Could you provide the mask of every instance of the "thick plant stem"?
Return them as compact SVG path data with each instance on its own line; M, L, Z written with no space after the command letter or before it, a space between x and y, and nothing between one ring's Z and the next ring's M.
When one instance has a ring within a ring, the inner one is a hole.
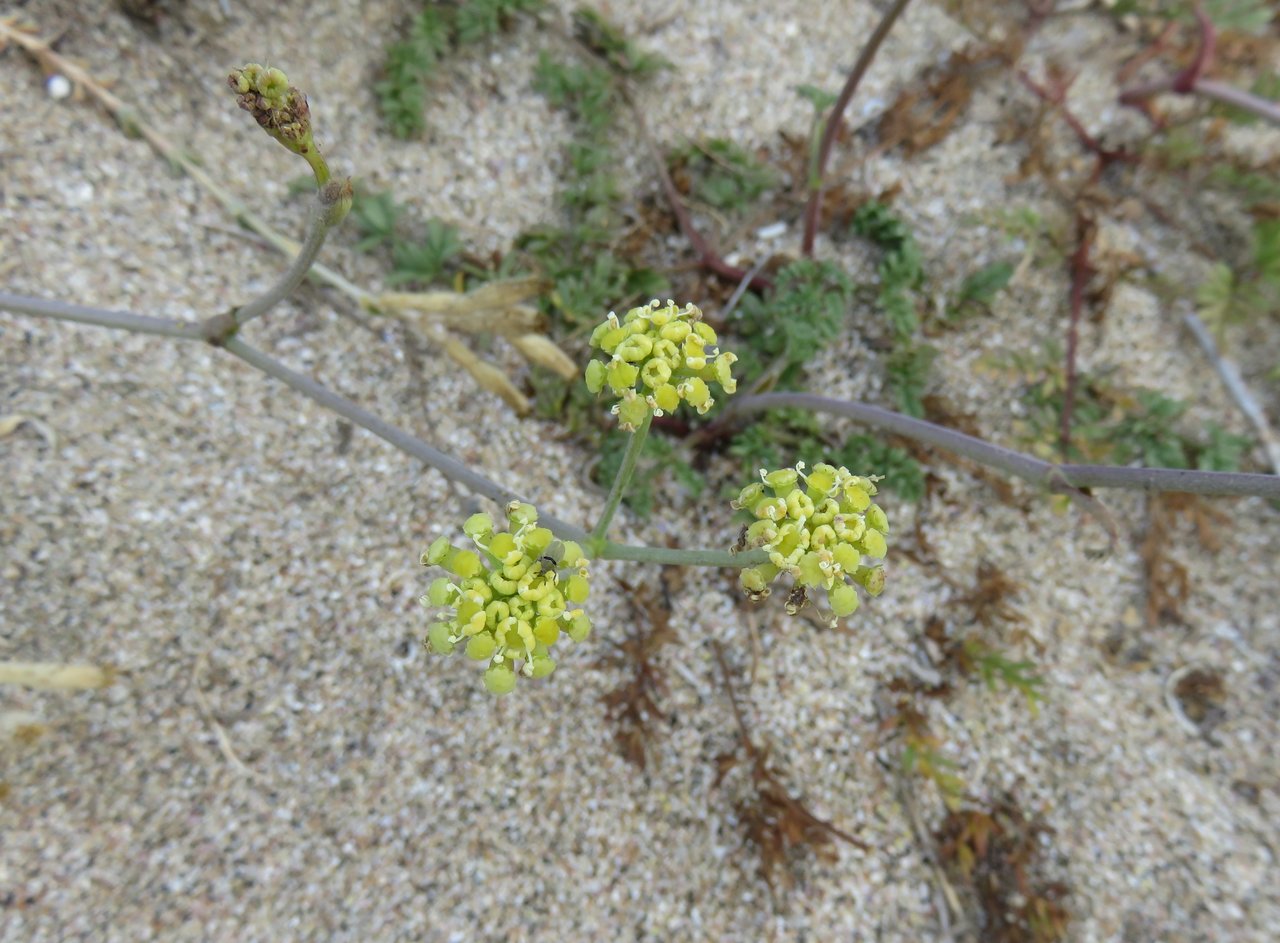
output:
M769 393L741 397L731 402L721 418L787 407L845 416L859 422L955 453L1052 491L1068 493L1089 488L1111 488L1152 492L1178 492L1225 496L1254 496L1280 500L1280 476L1261 474L1118 466L1055 464L938 425L873 406L803 393Z
M1274 472L1280 476L1280 440L1272 429L1265 412L1246 385L1237 366L1222 355L1209 329L1194 311L1186 311L1183 316L1183 323L1191 332L1213 365L1223 384L1249 422L1253 425Z
M588 552L592 557L597 556L607 543L608 528L632 478L652 421L652 415L650 412L632 434L623 458L622 464L612 485L605 507L599 520L591 535Z
M894 4L886 11L877 27L864 46L824 124L822 137L817 150L816 162L811 172L810 193L804 216L804 229L801 250L803 256L812 257L821 207L822 187L826 166L846 108L885 39L910 0L895 0Z
M459 483L503 505L522 498L422 440L390 424L306 376L291 369L262 352L233 337L221 344L221 348L262 372L277 379L330 410L378 436L406 454L439 471L446 478ZM130 331L197 341L205 339L198 324L110 311L0 292L0 309ZM597 558L676 565L742 567L766 562L760 551L735 554L724 550L695 550L629 545L603 541ZM584 529L544 513L539 519L561 538L586 543L591 539ZM609 516L618 507L615 501ZM642 443L636 446L637 456Z
M224 349L261 371L277 379L323 406L371 432L403 451L441 472L444 476L494 500L503 505L522 498L478 473L460 461L379 418L351 401L329 390L305 375L296 372L262 352L233 337L222 345ZM549 515L541 515L541 521L562 539L582 541L587 539L586 531Z

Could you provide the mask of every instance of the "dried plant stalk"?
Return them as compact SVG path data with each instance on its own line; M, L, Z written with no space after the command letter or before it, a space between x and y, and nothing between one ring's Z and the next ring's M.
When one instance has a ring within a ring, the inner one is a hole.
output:
M465 344L442 329L437 328L428 335L433 342L439 344L449 356L468 371L481 387L499 396L521 416L527 415L531 410L531 403L512 383L503 370L479 357Z
M110 684L115 676L112 670L91 665L51 663L0 661L0 684L16 684L38 689L80 690L101 688Z
M532 332L511 337L511 342L527 361L552 371L565 380L571 380L578 376L579 370L575 362L543 334Z

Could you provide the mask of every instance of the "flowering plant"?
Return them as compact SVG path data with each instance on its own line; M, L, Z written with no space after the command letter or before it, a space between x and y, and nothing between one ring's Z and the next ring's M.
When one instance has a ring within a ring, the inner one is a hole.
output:
M732 505L751 514L755 520L742 528L740 547L765 549L769 561L742 569L739 582L753 599L763 599L770 594L769 584L785 571L794 578L794 587L787 600L787 611L793 615L808 602L808 589L825 589L831 613L836 618L852 614L860 603L854 584L861 585L872 597L880 594L885 583L882 566L863 564L862 557L883 558L887 551L888 522L884 511L870 499L877 493L875 479L852 474L847 468L818 463L807 475L801 461L794 467L771 472L761 469L761 481L745 487Z
M436 578L423 600L425 606L448 610L427 632L427 646L445 656L464 644L467 657L489 662L483 678L488 689L498 695L513 691L518 674L542 678L555 668L550 649L563 632L576 642L585 639L591 625L580 605L588 596L588 559L609 558L741 567L741 585L755 601L769 596L771 583L785 572L795 581L785 608L793 615L807 604L810 590L824 589L832 621L857 610L858 584L872 597L884 589L883 567L862 561L886 556L887 519L873 499L877 479L855 475L845 468L820 463L807 473L805 464L761 474L761 481L744 488L733 505L752 516L732 551L689 551L619 545L608 540L608 528L630 481L653 417L676 410L683 401L704 415L713 404L712 382L729 395L737 388L731 371L736 355L718 350L716 335L696 306L655 301L628 311L621 321L613 312L592 332L591 344L611 356L609 361L592 360L585 372L590 392L608 390L621 398L611 409L632 436L598 523L589 535L564 525L584 540L556 540L551 528L540 526L533 506L516 501L507 504L508 531L496 532L488 514L474 514L462 527L477 549L459 549L442 536L423 556L423 564L443 566L454 578Z

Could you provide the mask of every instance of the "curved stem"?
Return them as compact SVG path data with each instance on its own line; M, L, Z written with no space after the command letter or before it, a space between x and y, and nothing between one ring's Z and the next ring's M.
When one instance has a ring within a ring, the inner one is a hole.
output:
M1260 474L1096 465L1054 464L953 430L877 407L802 393L766 393L739 398L728 406L722 417L785 407L793 407L838 415L958 454L1056 492L1092 488L1111 488L1152 492L1178 492L1226 496L1254 496L1275 499L1280 498L1280 476Z
M842 123L842 116L858 86L897 19L905 9L910 0L895 0L865 44L839 95L826 121L809 183L810 193L804 216L804 230L801 250L804 257L812 256L821 205L822 185L826 167L837 133Z
M235 327L239 328L265 313L290 295L306 277L323 245L328 232L346 213L336 214L344 197L350 199L350 186L331 181L317 191L317 200L309 222L305 241L287 270L273 286L257 298L236 309L233 314Z
M593 548L598 551L606 545L608 528L632 478L652 421L652 413L649 413L633 433L627 447L622 463L611 487L605 507L599 520L591 535L590 542ZM597 552L591 556L599 556Z
M1197 79L1191 88L1194 92L1216 101L1242 109L1276 124L1280 124L1280 104L1222 82L1210 79Z

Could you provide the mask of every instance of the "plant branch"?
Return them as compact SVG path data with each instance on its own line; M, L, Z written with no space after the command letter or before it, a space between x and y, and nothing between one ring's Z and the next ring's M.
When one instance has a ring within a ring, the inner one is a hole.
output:
M631 435L619 470L613 482L602 514L592 533L590 544L597 550L605 545L609 526L631 480L648 434L653 415L648 413L642 423Z
M199 323L147 316L95 308L67 302L43 299L0 291L0 308L18 313L139 333L189 340L204 340L204 331Z
M318 189L314 207L309 222L305 241L288 268L275 285L258 297L232 312L236 329L264 314L295 291L308 274L330 230L346 213L339 214L337 221L333 219L335 209L340 207L344 199L350 201L351 191L349 180L346 184L331 181Z
M632 114L638 133L656 169L662 189L682 233L698 256L699 264L717 276L728 281L742 281L746 272L728 264L696 227L671 177L666 164L649 131L644 111L636 103L624 78L619 75L616 79L619 93ZM575 35L568 35L567 40L587 56L616 72L616 65L598 50ZM755 276L749 284L760 291L766 290L772 282L764 276Z
M1194 60L1178 73L1127 88L1120 93L1119 100L1123 104L1144 109L1147 100L1157 95L1169 92L1181 95L1197 95L1244 110L1273 123L1280 124L1280 104L1227 84L1204 77L1212 66L1217 40L1217 30L1202 3L1197 0L1194 10L1200 31L1200 45Z
M740 283L746 279L748 273L726 262L696 228L688 209L675 186L664 160L649 132L644 114L624 89L624 97L631 109L640 135L656 168L662 188L682 233L698 256L699 264L717 276L726 280ZM762 291L767 290L773 283L766 276L756 274L748 283L749 287Z
M476 472L457 459L383 420L351 401L331 391L305 375L296 372L264 353L232 336L222 345L224 349L266 374L277 379L326 408L340 415L435 469L446 477L504 505L520 498L514 493ZM541 522L562 538L580 541L587 540L586 532L580 528L549 515L541 515Z
M1094 226L1084 213L1078 210L1076 216L1076 231L1077 247L1070 260L1069 317L1065 358L1065 386L1060 431L1060 448L1063 459L1069 458L1071 431L1077 382L1077 361L1079 325L1083 313L1085 288L1093 271L1089 261L1089 255L1094 236Z
M1274 499L1280 498L1280 476L1259 474L1172 469L1050 463L960 432L874 406L803 393L769 393L738 398L727 407L722 417L789 407L844 416L861 423L952 452L1056 492L1095 488L1110 488L1151 492L1179 492L1226 496L1253 496Z
M842 117L858 86L899 16L903 13L910 0L895 0L863 47L825 123L822 137L818 147L814 178L810 183L810 193L804 216L804 230L801 251L803 256L812 257L821 206L823 180L827 163L842 121Z
M1208 79L1196 79L1187 92L1178 92L1176 75L1133 87L1122 92L1119 98L1123 104L1135 106L1156 95L1167 92L1197 95L1245 110L1272 123L1280 124L1280 104L1219 81Z
M520 497L424 441L388 423L363 408L232 336L218 345L251 366L276 379L440 472L444 476L504 505ZM128 331L196 341L207 340L201 325L111 311L0 292L0 309ZM673 565L727 567L753 566L768 560L763 551L741 553L719 550L694 550L603 542L597 558ZM587 543L590 537L584 529L543 513L540 519L561 538Z
M1246 385L1236 365L1221 354L1211 332L1194 311L1189 311L1183 315L1183 323L1191 332L1213 365L1224 386L1256 431L1273 470L1276 474L1280 474L1280 443L1270 425L1265 412Z
M666 565L725 567L739 568L758 565L768 562L768 553L762 549L736 553L724 550L706 550L640 546L605 542L595 558L600 559L619 560Z

